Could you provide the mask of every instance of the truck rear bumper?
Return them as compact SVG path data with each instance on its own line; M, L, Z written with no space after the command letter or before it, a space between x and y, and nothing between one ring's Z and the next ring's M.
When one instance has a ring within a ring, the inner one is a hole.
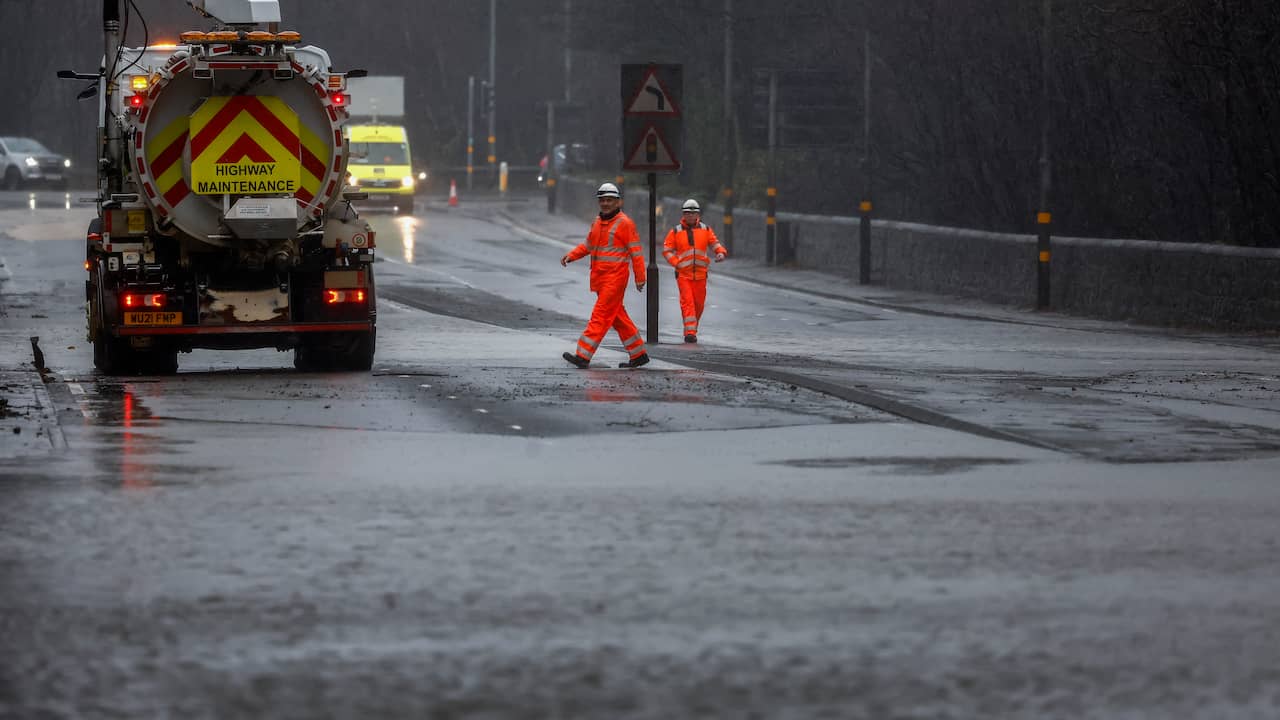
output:
M344 332L368 332L373 330L374 324L368 321L360 322L318 322L279 324L212 325L196 326L123 326L114 329L114 334L119 337L136 336L170 336L255 334L266 335L291 333Z

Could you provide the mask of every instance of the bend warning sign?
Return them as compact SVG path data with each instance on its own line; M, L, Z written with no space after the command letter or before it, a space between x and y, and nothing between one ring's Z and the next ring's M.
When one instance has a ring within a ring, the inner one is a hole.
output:
M665 86L659 75L659 66L649 66L646 70L643 80L635 90L635 94L624 110L624 115L656 115L679 116L680 112L677 99Z
M622 119L622 169L627 171L646 172L678 172L681 168L683 132L682 104L683 74L681 65L661 64L622 64L620 84L623 114Z
M295 112L278 98L266 96L209 97L191 117L189 133L192 189L199 194L292 194L299 189L301 163L300 158L299 120Z

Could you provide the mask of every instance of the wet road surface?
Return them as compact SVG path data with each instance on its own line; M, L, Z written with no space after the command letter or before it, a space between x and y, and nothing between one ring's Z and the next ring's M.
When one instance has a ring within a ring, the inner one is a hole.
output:
M379 216L379 348L373 373L300 374L275 350L182 355L176 377L107 378L94 373L83 333L78 209L29 207L0 197L0 253L12 275L0 283L4 381L31 379L29 336L39 336L49 371L26 412L49 412L59 442L8 442L0 468L0 717L1115 717L1272 717L1280 704L1279 493L1270 349L1180 336L962 320L717 281L702 344L659 344L653 365L637 372L610 367L624 356L611 338L596 370L578 371L560 361L587 316L586 273L556 265L564 245L432 207L410 220Z

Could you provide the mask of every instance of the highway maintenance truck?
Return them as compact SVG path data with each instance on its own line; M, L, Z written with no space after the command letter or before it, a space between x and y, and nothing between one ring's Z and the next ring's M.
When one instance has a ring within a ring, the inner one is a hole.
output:
M292 353L299 370L369 370L377 342L373 232L350 204L362 196L344 185L349 149L342 129L348 118L347 78L363 71L336 72L325 50L301 43L300 33L280 30L279 0L187 0L214 27L182 33L178 44L123 47L120 35L120 0L102 0L106 53L98 73L59 72L60 77L93 80L80 97L99 96L97 216L90 223L86 240L86 300L88 331L96 367L105 374L174 373L181 353L197 348L232 349L272 347ZM126 12L137 12L137 3L127 0Z
M404 125L404 78L400 76L369 76L350 79L349 88L353 99L348 109L351 121L346 130L350 145L348 173L348 182L368 195L368 208L380 205L401 214L413 214L418 182L426 179L425 172L415 173L407 130Z

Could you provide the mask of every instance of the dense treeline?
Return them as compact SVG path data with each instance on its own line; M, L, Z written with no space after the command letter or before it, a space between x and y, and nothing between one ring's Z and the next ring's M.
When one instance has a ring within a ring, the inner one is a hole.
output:
M852 215L867 179L880 216L1009 231L1030 231L1038 208L1042 53L1047 53L1053 179L1050 204L1057 233L1280 247L1280 43L1280 6L1272 0L1053 0L1045 46L1043 0L790 0L668 0L600 5L573 0L497 0L497 154L516 165L533 165L545 150L545 101L566 99L563 47L572 48L568 95L586 105L587 127L579 131L599 149L602 177L617 168L619 115L618 63L652 61L685 65L686 171L662 188L710 198L731 178L741 203L762 204L768 163L756 130L765 120L752 92L765 69L824 69L835 79L832 94L848 98L852 143L784 148L777 154L780 209ZM442 174L465 163L467 78L487 75L489 4L480 0L441 2L426 0L280 0L287 26L329 50L336 67L407 76L411 134ZM32 135L88 163L93 132L93 108L73 101L78 85L53 79L51 69L96 67L100 50L100 0L0 0L0 23L10 30L0 52L8 109L0 121L0 133ZM181 30L203 25L181 0L133 0L148 22L151 37L172 39ZM722 106L725 9L732 5L733 110L726 119ZM869 107L871 125L870 178L861 172L863 118ZM863 102L863 34L871 36L871 94ZM476 118L477 158L482 158L487 124ZM141 23L132 21L128 40L141 43Z

